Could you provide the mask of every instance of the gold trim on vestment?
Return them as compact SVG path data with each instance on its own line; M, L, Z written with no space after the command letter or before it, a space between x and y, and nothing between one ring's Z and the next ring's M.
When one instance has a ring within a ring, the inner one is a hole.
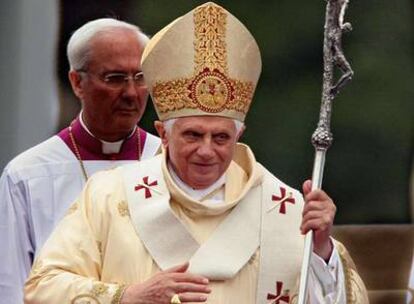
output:
M345 282L346 298L347 304L352 304L369 303L367 297L362 303L361 301L364 297L360 295L365 294L367 296L365 287L362 281L358 282L360 279L358 276L356 267L354 263L345 248L340 242L336 242L339 256L342 263L344 275Z
M123 200L122 202L118 203L118 207L117 205L118 211L121 217L129 216L130 215L129 210L128 204L124 201Z
M101 296L107 293L108 293L109 287L103 283L96 283L93 285L92 292L95 296Z
M353 285L352 280L352 270L347 261L345 257L343 257L341 253L338 251L343 267L345 282L345 286L346 294L347 304L356 304L356 297L355 292L352 288Z
M116 291L111 302L111 304L119 304L121 303L121 299L124 293L127 286L126 284L123 284L119 286Z
M99 304L101 303L95 296L87 294L83 294L76 296L71 302L71 304Z

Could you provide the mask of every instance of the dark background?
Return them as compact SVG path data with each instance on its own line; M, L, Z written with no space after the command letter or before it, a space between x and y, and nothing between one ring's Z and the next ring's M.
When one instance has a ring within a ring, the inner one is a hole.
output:
M411 0L351 0L345 19L352 23L354 30L343 37L344 51L355 73L353 80L335 100L332 119L332 130L335 140L327 155L323 187L334 199L338 208L336 224L363 223L402 223L411 222L409 197L409 182L413 156L414 134L414 89L412 84L414 77L414 32L413 28L414 6ZM264 1L216 1L243 22L257 40L262 53L263 69L252 107L247 119L247 129L242 141L250 145L255 152L257 159L282 180L295 187L300 188L303 180L311 175L314 152L309 140L317 122L319 113L322 79L322 44L326 2L321 0L282 0ZM60 1L60 29L57 73L60 85L61 110L59 128L66 126L76 113L78 104L69 89L66 77L68 68L65 51L67 41L71 33L88 20L103 17L114 17L137 24L148 34L152 35L177 17L186 13L204 1L165 0L103 1ZM143 127L153 132L152 123L156 116L150 102L142 122Z

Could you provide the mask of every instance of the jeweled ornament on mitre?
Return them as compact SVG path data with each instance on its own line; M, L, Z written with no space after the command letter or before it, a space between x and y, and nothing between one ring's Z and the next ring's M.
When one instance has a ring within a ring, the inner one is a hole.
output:
M234 90L230 83L225 76L220 71L216 69L211 72L207 67L205 70L196 76L190 86L191 98L197 102L199 108L206 112L217 113L223 110L228 102L234 99L232 95Z
M163 120L179 117L205 115L212 115L228 117L243 121L248 111L261 70L260 51L252 35L240 21L223 8L211 2L200 6L183 16L175 20L155 35L148 44L142 57L142 69L159 118Z

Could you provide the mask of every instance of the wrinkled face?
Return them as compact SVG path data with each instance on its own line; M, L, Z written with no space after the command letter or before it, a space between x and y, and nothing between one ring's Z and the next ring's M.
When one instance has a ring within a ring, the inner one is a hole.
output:
M179 118L174 124L170 133L165 130L164 125L160 122L156 122L155 126L163 142L163 144L167 149L169 160L175 171L178 175L186 184L195 189L200 189L207 188L220 178L227 169L233 157L235 149L236 143L242 132L237 133L234 121L227 118L211 116L195 116L191 117Z
M89 60L83 72L72 71L68 74L74 91L82 103L83 117L88 127L96 137L109 141L118 140L128 135L141 118L146 106L148 95L146 87L142 85L137 85L131 78L119 87L114 88L104 81L105 77L114 73L120 73L128 75L134 75L142 70L140 64L143 47L139 42L135 33L127 29L114 29L113 31L99 34L91 40Z

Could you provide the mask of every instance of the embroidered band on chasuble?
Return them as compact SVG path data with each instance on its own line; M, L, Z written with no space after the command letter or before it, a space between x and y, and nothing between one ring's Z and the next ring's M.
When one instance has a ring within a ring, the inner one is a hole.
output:
M147 45L142 58L142 69L158 115L161 120L180 117L202 115L211 115L228 117L243 121L249 109L261 70L261 62L259 49L253 37L240 21L223 8L210 2L198 7L189 13L179 18L155 35Z

